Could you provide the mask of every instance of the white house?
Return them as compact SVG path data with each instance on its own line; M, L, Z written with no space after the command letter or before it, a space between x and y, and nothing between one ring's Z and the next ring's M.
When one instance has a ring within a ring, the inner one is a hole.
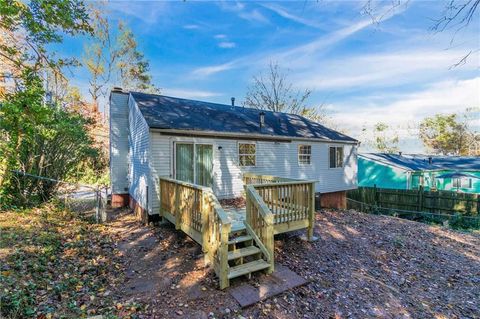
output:
M110 166L112 193L112 206L129 205L153 215L159 213L158 186L158 176L165 176L211 187L218 198L224 199L242 196L243 189L242 173L248 172L292 178L316 180L316 192L321 193L322 206L345 207L346 190L357 188L357 140L335 131L297 115L178 98L134 92L125 92L117 88L110 94Z

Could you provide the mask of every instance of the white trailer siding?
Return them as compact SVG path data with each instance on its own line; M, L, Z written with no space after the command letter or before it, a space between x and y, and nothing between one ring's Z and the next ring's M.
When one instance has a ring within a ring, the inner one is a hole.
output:
M157 131L151 131L151 164L152 176L168 176L173 177L173 148L174 142L184 142L205 143L213 145L213 162L214 182L213 189L218 198L228 198L241 196L243 190L242 173L248 172L294 178L317 180L316 191L324 193L353 189L357 187L357 154L356 145L352 144L334 143L311 141L274 142L266 141L247 141L256 143L256 167L242 167L238 165L238 144L243 140L228 139L183 137L162 135ZM329 168L329 146L344 146L344 166L340 168ZM312 145L311 165L303 165L298 163L298 145ZM157 214L159 207L157 189L155 186L155 193L152 197L152 212Z
M110 98L110 173L112 192L114 194L127 194L129 185L127 175L128 177L128 158L127 156L129 147L128 140L129 133L128 122L128 103L129 95L125 93L112 91Z
M150 163L150 139L149 128L146 122L134 100L130 97L129 102L129 121L128 125L130 134L129 135L129 151L128 155L129 159L129 194L141 207L150 211L151 186Z

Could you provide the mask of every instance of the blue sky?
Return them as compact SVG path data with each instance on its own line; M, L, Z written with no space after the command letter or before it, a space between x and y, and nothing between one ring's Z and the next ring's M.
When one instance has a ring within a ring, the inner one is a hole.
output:
M366 137L362 130L365 126L369 132L375 122L386 122L398 131L403 141L400 147L407 152L423 151L416 139L414 126L424 117L439 112L446 113L461 112L467 107L480 107L480 78L479 74L480 22L478 18L467 28L458 33L453 42L454 29L436 34L429 30L433 19L440 17L446 1L411 1L391 11L391 1L374 2L378 14L386 13L380 24L374 24L369 17L361 14L365 1L323 1L270 2L166 2L108 2L108 14L112 20L124 20L134 32L141 49L149 60L155 84L161 88L163 94L230 104L230 97L234 96L240 104L253 77L267 67L270 61L275 61L289 73L289 77L297 88L314 90L309 102L313 106L324 105L330 116L330 125L340 129L359 139ZM67 39L61 47L62 53L79 56L87 40ZM86 73L78 69L72 82L86 91ZM464 66L449 68L471 50L476 50ZM480 118L476 124L480 127Z

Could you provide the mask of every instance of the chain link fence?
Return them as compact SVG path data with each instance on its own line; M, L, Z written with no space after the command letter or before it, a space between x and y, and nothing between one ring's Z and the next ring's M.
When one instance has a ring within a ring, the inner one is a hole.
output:
M105 186L95 186L78 184L54 179L42 176L34 175L19 171L11 171L11 172L19 182L24 182L18 184L28 184L28 180L35 180L54 184L55 191L52 195L52 198L57 200L68 209L76 213L81 214L86 217L93 217L96 222L105 222L107 218L107 214L106 212L109 195L109 188ZM22 195L26 197L31 196L37 196L33 192L26 189Z

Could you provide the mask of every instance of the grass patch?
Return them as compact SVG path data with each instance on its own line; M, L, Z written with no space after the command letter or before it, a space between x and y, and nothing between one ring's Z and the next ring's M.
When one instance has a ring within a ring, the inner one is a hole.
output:
M100 314L113 318L130 316L133 318L138 307L134 305L124 305L118 302L114 293L116 286L123 282L123 268L120 255L111 237L105 231L105 226L96 224L90 220L81 218L50 203L39 208L10 211L0 213L0 257L2 261L0 271L0 314L7 318L74 318Z

